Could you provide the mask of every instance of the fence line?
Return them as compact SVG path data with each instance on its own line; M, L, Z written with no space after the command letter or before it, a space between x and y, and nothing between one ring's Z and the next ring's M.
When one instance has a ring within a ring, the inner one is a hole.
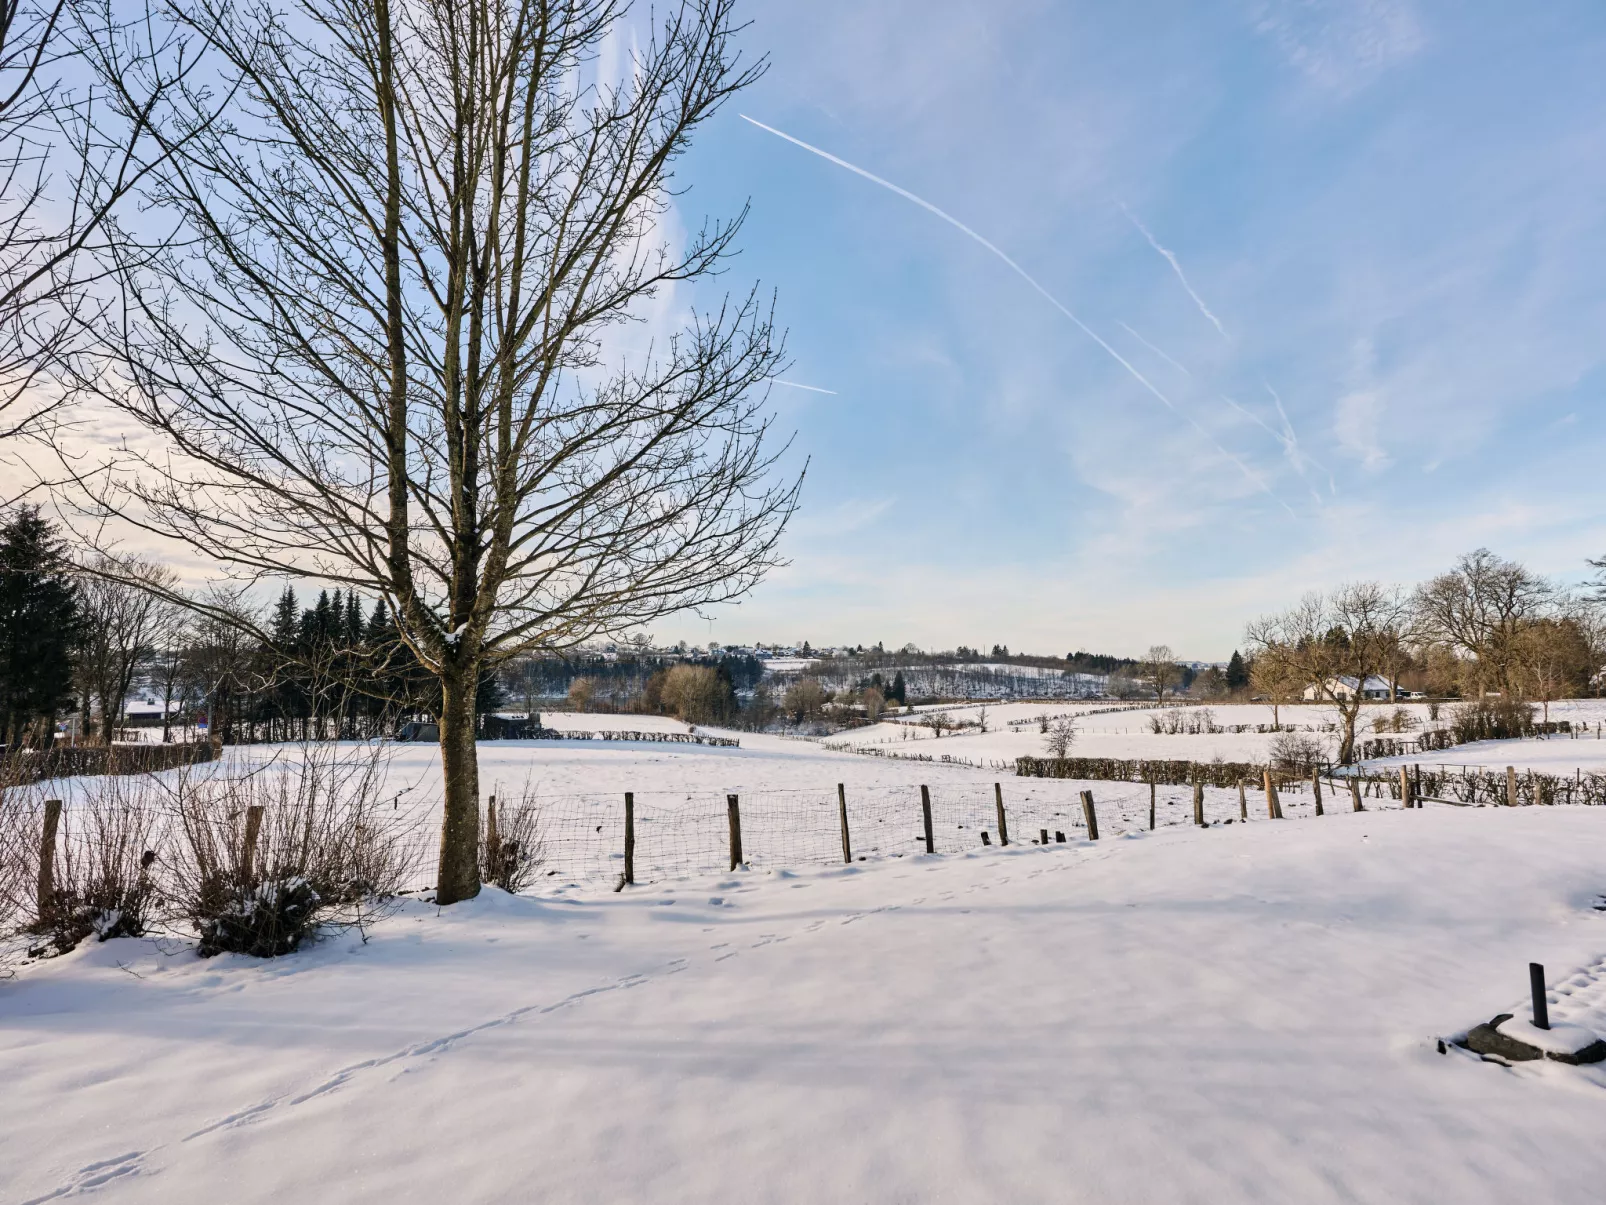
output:
M46 750L20 750L5 757L0 765L0 780L14 785L32 784L50 779L85 776L156 773L215 760L218 754L217 748L207 741L144 745L76 746L56 745Z

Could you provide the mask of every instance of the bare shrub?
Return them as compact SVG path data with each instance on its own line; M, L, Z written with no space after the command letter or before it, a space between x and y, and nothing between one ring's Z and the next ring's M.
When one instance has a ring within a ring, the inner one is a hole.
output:
M1504 696L1478 699L1452 708L1451 722L1456 743L1467 743L1484 740L1517 738L1526 735L1534 728L1534 707L1527 703Z
M1280 771L1305 775L1320 767L1326 759L1326 751L1322 741L1313 735L1291 731L1284 731L1276 735L1268 748L1273 767Z
M33 931L48 938L56 953L66 953L92 935L101 941L144 935L155 918L159 890L153 869L158 857L160 818L149 793L149 776L111 776L81 780L77 802L62 815L53 870L54 891L47 899L37 901Z
M487 824L481 840L480 855L482 880L515 894L534 882L545 860L540 809L528 783L520 797L512 800L492 801L487 810Z
M1050 725L1044 744L1046 751L1059 761L1064 761L1068 756L1076 738L1076 726L1074 720L1067 718L1060 718Z
M362 925L377 915L402 887L412 867L415 846L407 839L411 834L380 810L383 755L377 752L353 759L330 746L306 745L296 757L282 758L246 774L185 774L171 790L175 848L164 875L165 889L178 914L189 921L200 935L198 954L235 952L267 957L291 953L320 926ZM255 816L255 842L246 840Z

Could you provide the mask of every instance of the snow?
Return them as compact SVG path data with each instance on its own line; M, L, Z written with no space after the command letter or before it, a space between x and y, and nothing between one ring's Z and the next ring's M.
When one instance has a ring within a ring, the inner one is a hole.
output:
M1492 740L1456 746L1440 752L1376 760L1367 764L1377 768L1401 764L1444 765L1459 768L1503 771L1509 764L1520 771L1529 770L1551 775L1606 773L1606 740L1598 739L1592 734L1577 739L1564 735L1512 740Z
M1019 756L1045 756L1044 736L1033 721L1038 717L1075 716L1078 731L1070 756L1095 758L1267 762L1276 732L1153 733L1149 719L1177 709L1150 704L1120 706L1104 699L1081 704L1060 701L923 707L914 714L893 716L876 725L843 732L827 739L832 747L879 750L883 755L942 755L982 767L1011 768ZM1606 771L1606 731L1606 700L1573 700L1550 704L1551 720L1591 724L1590 735L1577 739L1568 736L1477 743L1437 752L1374 760L1368 765L1429 764L1531 768L1550 773ZM1222 728L1282 725L1322 740L1331 756L1338 750L1338 711L1329 704L1284 705L1275 712L1266 704L1209 705L1214 724ZM1431 725L1427 703L1367 704L1357 728L1357 740L1383 737L1407 741ZM987 734L970 729L937 737L920 722L932 711L946 712L956 721L975 720L985 705ZM1402 733L1372 731L1373 717L1391 716L1397 708L1413 718L1418 727ZM1441 705L1439 725L1448 725L1450 705ZM1202 708L1189 704L1182 715L1196 717Z
M1606 1030L1606 876L1600 867L1606 808L1429 808L1197 828L1181 825L1099 841L691 877L620 892L565 883L519 898L494 890L446 910L410 900L366 934L337 934L282 960L198 959L184 940L118 939L31 967L1 987L0 1201L37 1202L95 1190L106 1202L461 1201L827 1201L1594 1202L1600 1198L1598 1137L1606 1121L1606 1071L1545 1061L1502 1069L1436 1043L1499 1012L1525 1013L1527 962L1550 969L1552 1023ZM649 778L684 793L735 781L982 780L976 771L833 754L813 743L745 738L743 748L485 744L490 772L607 789ZM391 774L427 774L425 750L404 749Z
M1551 1022L1550 1029L1540 1029L1527 1017L1513 1016L1495 1027L1500 1033L1546 1052L1562 1054L1575 1054L1594 1044L1600 1037L1592 1030L1584 1026Z

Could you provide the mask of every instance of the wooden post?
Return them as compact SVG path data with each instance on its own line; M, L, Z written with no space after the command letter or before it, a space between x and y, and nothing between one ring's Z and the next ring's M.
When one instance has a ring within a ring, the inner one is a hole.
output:
M1280 804L1272 770L1268 767L1264 772L1263 779L1268 811L1268 818L1273 819L1283 819Z
M1089 839L1095 841L1099 839L1098 825L1092 791L1085 790L1080 793L1083 806L1085 819L1088 831Z
M737 794L729 794L727 798L731 868L733 872L743 861L742 841L739 812L739 800Z
M254 877L254 861L264 809L262 805L252 805L247 807L242 854L242 876L244 885L249 887Z
M1203 786L1197 779L1193 784L1193 797L1194 819L1195 824L1200 827L1205 827Z
M1245 823L1248 818L1246 791L1246 787L1242 777L1238 781L1238 790L1240 798L1240 820Z
M1548 1030L1550 1026L1548 1016L1548 1004L1543 965L1530 962L1530 983L1532 1002L1532 1018L1534 1026L1539 1029Z
M839 817L841 833L843 858L845 864L851 864L852 860L851 847L845 796L845 785L839 782L838 786L839 806Z
M1407 767L1401 766L1399 773L1402 804L1404 808L1409 809L1415 807L1412 781Z
M499 839L496 810L496 798L493 794L488 797L487 814L486 843L487 859L492 868L498 866L500 861Z
M1314 803L1314 815L1319 817L1324 815L1323 800L1320 778L1320 772L1318 768L1313 768L1311 779Z
M1154 830L1156 826L1156 783L1150 782L1149 827L1150 831Z
M1000 783L995 782L995 802L1000 845L1005 846L1009 844L1007 821Z
M1352 795L1353 811L1358 812L1364 811L1358 778L1352 775L1349 779L1350 790Z
M624 843L624 884L634 885L635 827L633 793L627 792L624 796L625 820Z
M1517 783L1515 771L1513 766L1507 765L1506 770L1506 802L1508 806L1516 807L1517 803Z
M55 904L54 867L62 803L58 798L45 801L44 822L41 836L36 891L37 918L42 921L53 915Z
M1421 776L1420 763L1412 765L1412 795L1415 806L1420 809L1422 796L1421 783Z
M1049 843L1048 834L1048 830L1045 828L1040 830L1040 838L1039 843L1045 846Z
M921 792L924 838L926 853L934 854L934 838L932 816L928 787L924 784L920 788Z

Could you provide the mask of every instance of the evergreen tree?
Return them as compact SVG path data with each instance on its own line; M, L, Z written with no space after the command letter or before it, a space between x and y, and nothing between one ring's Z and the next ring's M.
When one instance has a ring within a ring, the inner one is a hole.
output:
M36 507L21 506L0 528L0 720L7 749L19 748L31 724L41 720L39 744L46 747L53 741L56 714L72 706L73 651L79 639L82 622L74 583L67 574L68 562L59 538Z
M282 653L288 653L294 648L297 639L298 609L297 600L293 589L288 583L275 606L271 630L271 635L277 649Z
M1249 674L1239 650L1234 650L1225 672L1225 681L1227 688L1230 692L1235 692L1245 689L1249 683Z
M347 592L344 625L341 643L342 647L348 650L358 649L363 641L363 626L360 601L354 589Z
M902 673L900 669L895 675L893 682L886 695L888 700L894 700L901 705L906 705L906 684Z

